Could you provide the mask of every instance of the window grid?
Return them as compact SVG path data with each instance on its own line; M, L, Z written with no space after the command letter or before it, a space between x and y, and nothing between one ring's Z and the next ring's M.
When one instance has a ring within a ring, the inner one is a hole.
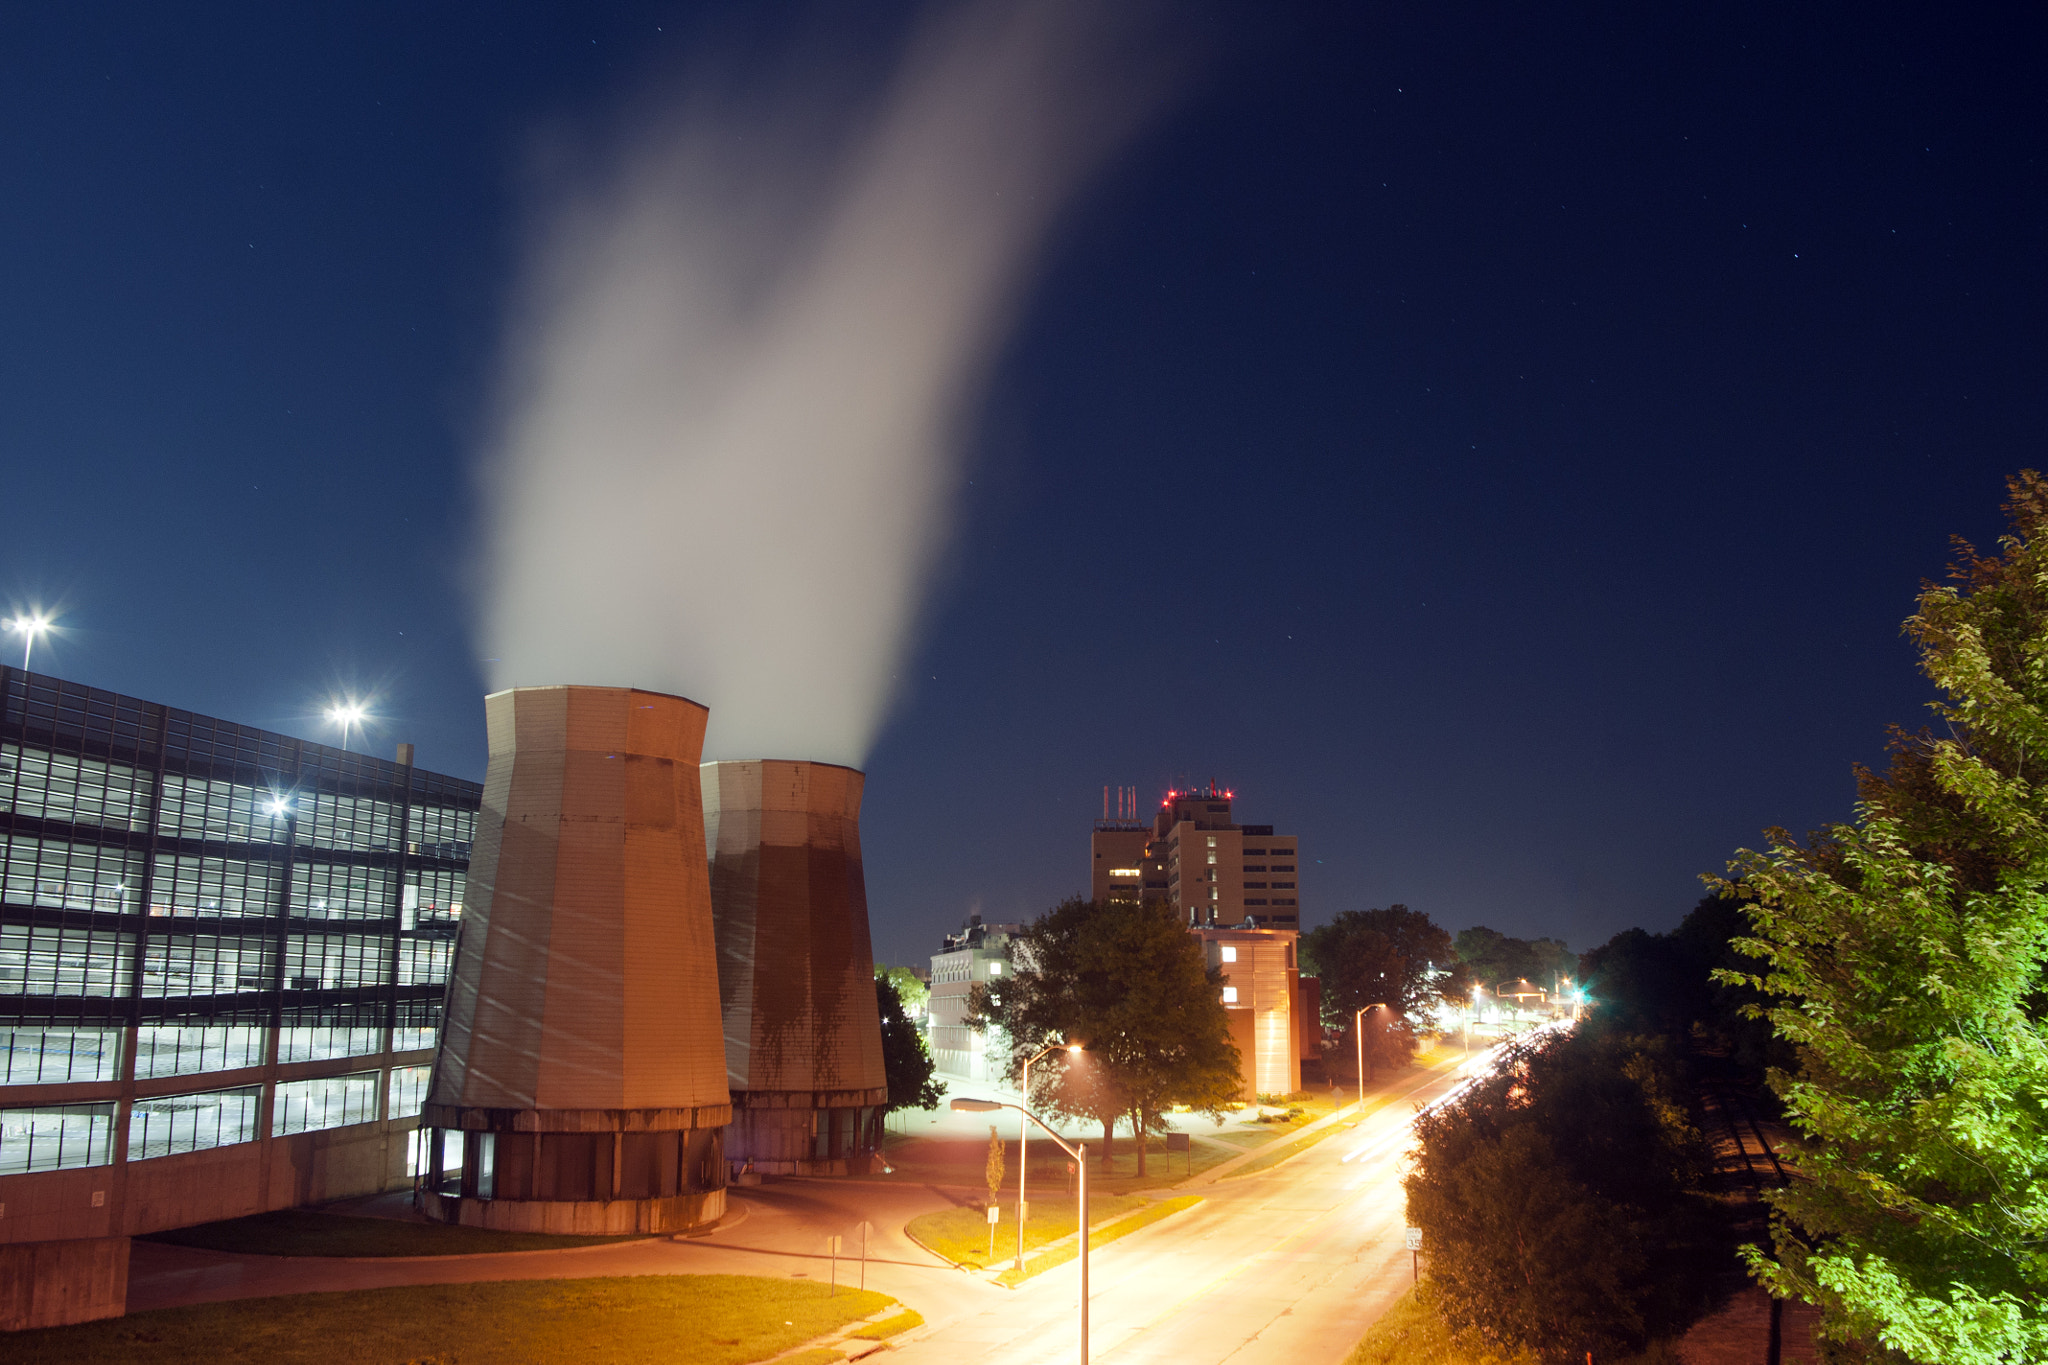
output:
M0 1084L42 1084L71 1082L112 1081L119 1077L119 1045L123 1030L117 1028L52 1025L42 1026L16 1023L0 1025Z
M11 835L0 840L0 858L4 858L4 871L0 871L0 892L9 904L117 914L134 910L141 869L140 856L120 848Z
M343 864L297 864L293 868L292 916L310 919L387 919L393 914L394 870Z
M105 929L0 925L0 995L82 996L91 997L125 994L126 975L133 951L133 935Z
M34 1108L0 1109L0 1176L106 1165L112 1161L112 1139L116 1104L108 1103L39 1106Z
M388 1106L387 1117L393 1120L414 1117L421 1112L432 1069L429 1065L393 1067L390 1073L388 1088Z
M379 1072L373 1070L338 1076L277 1083L273 1105L272 1137L374 1121L377 1116Z
M136 832L145 830L152 775L135 768L10 744L0 744L0 812Z
M273 914L277 909L279 868L270 862L177 854L159 854L153 864L150 913L154 916L218 917L255 917Z
M393 945L389 937L358 934L294 934L287 937L284 967L284 987L289 990L339 989L390 983Z
M259 1026L227 1023L143 1025L137 1032L135 1076L139 1079L233 1070L263 1065L268 1029Z
M173 1096L138 1099L131 1106L128 1134L127 1160L134 1161L188 1153L256 1139L261 1085Z
M270 989L275 958L274 944L266 935L228 936L177 933L152 935L147 939L141 995L150 998L221 995Z

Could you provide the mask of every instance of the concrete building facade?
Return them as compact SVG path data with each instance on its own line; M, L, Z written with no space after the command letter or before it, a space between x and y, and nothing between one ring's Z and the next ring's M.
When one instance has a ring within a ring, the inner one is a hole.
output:
M410 745L391 762L14 669L0 667L0 1329L46 1326L120 1314L125 1308L129 1238L134 1235L407 1185L451 955L467 897L466 877L481 788L413 767Z
M423 1123L433 1130L423 1207L447 1221L501 1229L576 1233L676 1232L708 1224L724 1212L726 1176L721 1133L730 1118L699 770L707 708L680 697L621 687L533 687L498 692L485 700L490 754L469 884L469 902Z
M1296 952L1297 935L1293 931L1201 926L1191 930L1201 941L1208 966L1223 973L1222 1000L1241 1057L1242 1099L1249 1101L1261 1094L1285 1095L1299 1090L1304 1027Z
M1007 1067L1007 1046L1000 1028L974 1029L968 1022L973 987L996 981L1011 969L1010 944L1024 926L1014 923L984 924L979 914L969 916L958 932L947 934L931 960L928 1038L936 1070L947 1077L980 1082L1004 1081Z
M1091 837L1090 896L1098 901L1165 899L1194 924L1251 924L1261 928L1298 930L1300 923L1298 837L1276 834L1270 825L1237 824L1233 818L1234 793L1209 786L1196 791L1169 791L1150 824L1125 819L1096 821Z
M828 763L768 760L706 763L701 769L727 1079L735 1108L724 1151L732 1168L760 1173L863 1174L880 1142L887 1095L859 828L865 775L854 769Z

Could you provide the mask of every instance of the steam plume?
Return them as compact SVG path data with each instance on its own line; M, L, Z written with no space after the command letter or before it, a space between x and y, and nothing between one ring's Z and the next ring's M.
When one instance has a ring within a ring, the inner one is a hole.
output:
M986 0L932 11L874 90L824 102L787 82L773 98L694 95L623 136L594 183L554 196L537 232L507 350L501 429L485 471L490 513L480 629L496 687L569 682L628 684L685 693L713 708L705 757L804 757L860 765L884 716L954 499L964 422L1037 248L1062 204L1160 102L1159 64L1128 59L1137 39L1122 6L1079 0Z

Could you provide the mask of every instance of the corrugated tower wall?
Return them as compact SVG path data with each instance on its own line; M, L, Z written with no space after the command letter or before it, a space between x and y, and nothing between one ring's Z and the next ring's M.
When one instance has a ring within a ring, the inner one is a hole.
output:
M728 1104L698 763L708 711L683 698L619 687L514 688L486 699L490 755L443 1038L428 1097L428 1121L460 1126L457 1110L672 1111L651 1125L697 1127L724 1120L713 1111ZM538 1115L532 1127L557 1126Z
M819 1106L879 1105L886 1092L858 821L865 777L853 768L803 761L758 760L704 764L701 772L715 922L728 1084L733 1091L764 1098L769 1092L810 1093Z

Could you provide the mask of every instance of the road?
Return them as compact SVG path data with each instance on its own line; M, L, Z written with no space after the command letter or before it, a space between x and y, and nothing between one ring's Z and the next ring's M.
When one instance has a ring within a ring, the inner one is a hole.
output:
M1133 1365L1148 1361L1178 1365L1321 1365L1342 1360L1366 1329L1411 1283L1398 1166L1408 1146L1402 1135L1417 1105L1439 1097L1458 1082L1448 1067L1416 1077L1391 1105L1279 1168L1196 1188L1206 1203L1099 1250L1092 1269L1091 1359ZM1009 1301L961 1306L955 1311L915 1304L937 1328L895 1354L906 1365L955 1365L962 1360L1011 1365L1076 1360L1078 1268L1071 1264L1028 1281Z
M1410 1283L1398 1169L1413 1108L1446 1093L1459 1079L1449 1065L1404 1078L1380 1111L1279 1167L1217 1182L1200 1175L1186 1188L1207 1202L1099 1249L1092 1259L1092 1359L1184 1365L1316 1365L1341 1361L1364 1331ZM917 1184L819 1179L781 1181L734 1192L734 1215L711 1236L542 1252L394 1260L322 1260L228 1255L136 1241L128 1309L287 1293L424 1283L613 1275L735 1273L855 1282L863 1273L857 1259L832 1263L823 1254L823 1234L872 1225L865 1282L922 1313L930 1329L891 1354L905 1363L1012 1365L1076 1360L1078 1266L1070 1262L1009 1291L947 1265L909 1240L901 1230L910 1217L977 1194Z

